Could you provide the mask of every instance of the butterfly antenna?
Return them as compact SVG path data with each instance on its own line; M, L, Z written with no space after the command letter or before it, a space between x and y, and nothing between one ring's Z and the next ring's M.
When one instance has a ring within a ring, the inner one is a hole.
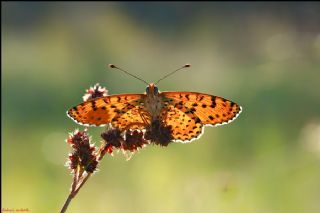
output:
M180 67L180 68L173 71L169 73L157 81L156 84L157 84L162 80L175 73L176 72L185 68L188 68L192 65L188 64L183 65L185 66Z
M148 85L148 83L144 80L126 71L112 64L107 65L109 66L109 68L117 69L124 72L129 75L143 82Z

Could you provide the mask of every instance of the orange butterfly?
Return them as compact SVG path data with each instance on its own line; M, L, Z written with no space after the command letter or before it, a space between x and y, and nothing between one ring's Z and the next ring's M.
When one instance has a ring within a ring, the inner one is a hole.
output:
M105 97L101 97L86 101L72 108L67 111L68 116L78 123L87 126L101 126L109 124L112 126L121 130L130 129L145 129L145 127L155 121L159 121L167 126L171 126L173 141L178 142L189 142L200 137L203 131L203 126L216 126L229 123L235 119L241 112L241 106L229 100L216 96L194 92L159 92L158 88L151 82L146 89L146 94L127 94L113 95ZM162 78L157 83L180 69L191 66L187 64ZM118 69L127 73L127 72L113 65L109 67ZM129 73L128 74L146 83L145 81Z

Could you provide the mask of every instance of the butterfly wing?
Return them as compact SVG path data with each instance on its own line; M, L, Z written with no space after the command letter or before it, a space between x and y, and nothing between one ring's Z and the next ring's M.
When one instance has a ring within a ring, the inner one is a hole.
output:
M138 122L144 122L139 114L132 113L138 108L141 108L145 95L143 94L123 94L121 95L115 95L93 99L82 103L72 108L67 111L67 115L71 118L76 122L83 125L88 126L102 126L111 123L115 127L124 128L125 125L133 121Z
M186 113L187 109L184 108L186 107L180 107L178 108L173 105L167 105L163 110L161 116L162 120L167 126L171 126L172 130L172 136L175 142L191 142L191 141L200 137L203 131L203 125L198 117L194 116L196 115Z
M238 116L241 111L241 107L237 104L221 97L206 94L191 92L162 92L161 94L164 104L167 108L169 112L167 117L164 117L166 122L172 125L174 137L176 139L179 141L189 141L193 139L197 138L202 134L202 125L209 125L216 126L226 124L234 120ZM180 115L176 116L171 115L170 111L180 111L173 114ZM188 127L186 122L190 123Z
M129 129L133 130L136 129L140 129L140 130L144 129L147 124L150 123L151 118L149 113L146 110L144 106L139 103L136 105L137 100L135 102L127 104L127 106L120 111L117 115L112 118L111 123L113 127L116 127L122 130L123 129Z

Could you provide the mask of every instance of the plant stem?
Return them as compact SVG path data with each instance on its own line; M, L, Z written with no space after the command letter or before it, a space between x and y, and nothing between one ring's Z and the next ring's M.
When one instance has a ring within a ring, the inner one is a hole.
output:
M71 201L77 194L82 187L89 178L90 177L92 173L88 173L84 178L80 180L80 183L78 183L79 179L75 178L78 176L75 174L74 173L74 177L71 189L71 191L60 212L61 213L65 213Z
M81 188L89 178L90 177L92 173L89 173L89 175L88 173L84 179L83 178L80 184L76 190L74 192L74 197L76 195Z
M71 191L67 199L64 204L63 208L61 209L60 213L65 213L71 201L74 196L72 192Z
M71 187L70 193L63 206L60 212L61 213L65 213L71 201L77 194L82 187L86 182L92 175L93 173L84 172L84 170L79 167L75 169L73 177L73 181ZM103 144L98 151L96 155L96 158L99 159L98 162L102 159L105 154L106 153L102 153L106 145L107 144Z

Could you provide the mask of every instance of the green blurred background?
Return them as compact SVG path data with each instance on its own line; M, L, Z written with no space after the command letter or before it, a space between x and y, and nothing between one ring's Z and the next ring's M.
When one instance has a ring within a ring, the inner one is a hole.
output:
M59 212L67 196L72 177L64 165L70 148L65 142L68 132L80 127L65 115L65 111L79 102L86 89L98 82L107 87L111 94L145 92L144 84L116 70L108 70L105 65L113 63L151 82L186 63L191 63L192 67L170 77L158 85L161 91L197 91L225 97L242 105L244 111L235 122L219 128L207 128L201 139L189 144L172 144L165 148L150 146L140 151L128 162L121 153L104 159L97 174L92 177L71 204L67 212L103 212L122 213L126 212L169 213L216 213L239 212L243 213L296 212L320 213L320 6L319 2L299 3L209 3L127 3L104 2L94 3L48 3L2 2L2 84L1 89L2 99L2 208L28 208L32 212ZM99 146L101 128L91 128L92 140Z

